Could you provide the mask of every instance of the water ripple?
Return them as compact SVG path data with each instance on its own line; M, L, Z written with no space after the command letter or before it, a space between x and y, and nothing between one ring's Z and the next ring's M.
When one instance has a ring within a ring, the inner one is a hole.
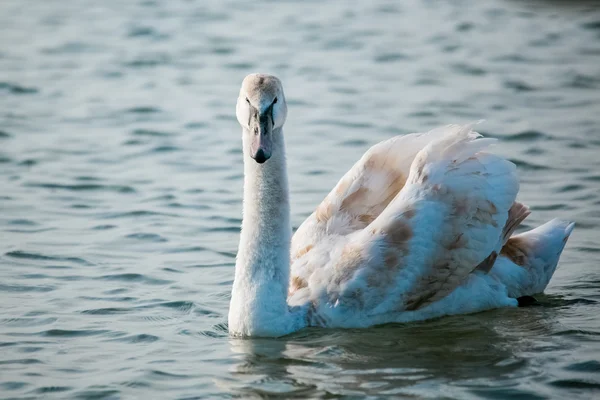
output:
M0 91L6 91L12 94L22 95L27 94L34 94L38 92L38 89L30 87L26 87L16 84L5 82L0 82Z
M86 184L67 184L45 183L27 183L26 186L31 187L35 187L58 190L79 191L112 191L120 193L134 193L135 189L131 186L119 185Z
M145 284L156 285L164 285L172 283L174 281L168 280L160 279L137 273L123 273L119 274L115 274L105 275L98 278L100 279L110 281L117 281L136 282Z
M69 262L82 265L89 266L94 265L89 262L81 258L77 257L71 257L53 256L36 253L26 251L16 250L5 253L5 256L17 259L35 260L48 261L52 261Z
M157 336L149 334L136 334L114 339L110 339L110 341L114 341L128 343L136 344L141 343L152 343L157 341L161 339Z
M67 338L71 338L82 337L103 335L113 333L109 330L104 330L84 329L78 330L56 329L51 329L39 333L40 335L48 337Z

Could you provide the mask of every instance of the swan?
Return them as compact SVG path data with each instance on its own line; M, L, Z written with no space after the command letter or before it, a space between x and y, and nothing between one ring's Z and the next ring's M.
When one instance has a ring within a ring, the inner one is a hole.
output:
M494 308L518 306L520 298L542 292L553 274L564 247L574 227L574 223L556 219L527 232L513 235L516 228L530 214L529 207L515 200L519 187L515 164L486 150L496 139L484 138L473 130L473 125L451 125L426 132L394 137L372 146L345 175L292 236L283 126L288 114L281 80L270 74L250 74L243 81L236 107L236 117L242 128L244 177L243 200L243 217L228 319L228 329L232 336L279 337L310 326L346 328L366 327L386 323L422 320L455 314L472 313Z

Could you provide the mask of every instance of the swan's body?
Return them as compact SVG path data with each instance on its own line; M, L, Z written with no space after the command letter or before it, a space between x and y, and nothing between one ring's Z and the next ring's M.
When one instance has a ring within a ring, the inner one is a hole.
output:
M515 164L484 151L494 140L483 139L468 126L450 126L425 133L396 137L375 145L354 165L292 237L291 232L285 153L282 129L287 111L281 83L276 77L255 74L245 78L238 100L237 117L243 128L244 168L245 175L243 221L229 316L229 329L232 334L248 336L281 336L308 326L337 327L365 327L383 323L410 321L517 305L517 297L543 292L550 279L573 227L572 223L554 220L534 230L512 237L513 230L530 214L527 207L515 201L518 187Z

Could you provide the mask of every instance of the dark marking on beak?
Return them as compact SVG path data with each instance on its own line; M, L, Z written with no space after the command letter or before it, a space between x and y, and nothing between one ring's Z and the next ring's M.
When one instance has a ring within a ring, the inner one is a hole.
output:
M274 99L273 103L261 113L254 107L250 105L249 127L252 134L250 141L250 156L256 161L261 164L268 160L271 156L272 148L272 131L274 126L273 111L273 107L276 102Z
M265 162L269 157L267 157L263 150L264 149L259 148L259 149L255 155L254 154L254 159L257 163L261 164Z

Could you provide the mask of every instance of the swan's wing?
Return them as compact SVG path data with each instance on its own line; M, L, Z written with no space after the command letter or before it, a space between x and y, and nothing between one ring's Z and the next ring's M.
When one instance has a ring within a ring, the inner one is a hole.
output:
M419 309L448 295L471 273L482 264L494 261L495 251L504 240L503 235L509 212L518 191L518 182L514 164L494 155L482 152L494 139L475 139L480 136L467 127L448 127L446 136L427 145L415 158L405 186L376 219L363 230L350 236L339 252L331 251L329 262L323 271L315 268L310 275L300 276L306 283L312 301L319 302L325 300L330 303L358 308L371 315Z
M375 219L403 187L409 174L410 166L418 152L434 139L443 136L445 129L441 128L425 133L418 133L395 137L377 144L370 148L356 164L347 172L323 201L298 229L292 238L291 257L293 261L304 255L325 237L332 235L345 235L364 228Z
M381 310L397 307L396 302L401 298L403 310L412 310L420 308L444 297L457 287L473 270L490 257L495 259L497 248L518 190L518 182L515 165L500 157L481 151L490 145L493 139L476 139L479 135L471 131L471 125L457 129L450 129L447 136L430 144L418 154L413 163L406 186L380 216L366 230L365 235L371 235L371 244L364 250L374 258L364 267L374 269L394 267L397 271L391 291L383 302L376 307Z

